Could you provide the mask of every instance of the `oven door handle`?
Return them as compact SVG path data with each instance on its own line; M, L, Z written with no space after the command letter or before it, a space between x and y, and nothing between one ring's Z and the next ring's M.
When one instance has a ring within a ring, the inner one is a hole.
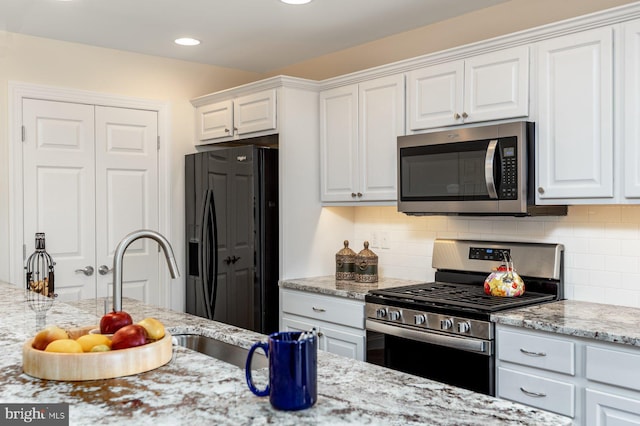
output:
M429 331L419 331L396 325L390 325L370 319L366 319L366 330L372 331L421 342L434 344L460 350L464 350L489 356L492 355L492 351L491 342L487 341L462 337L448 336Z

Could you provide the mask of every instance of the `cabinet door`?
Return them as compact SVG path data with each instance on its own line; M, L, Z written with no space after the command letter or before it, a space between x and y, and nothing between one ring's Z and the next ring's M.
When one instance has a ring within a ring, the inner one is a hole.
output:
M359 141L360 179L359 186L363 201L393 201L397 199L397 137L404 134L404 75L397 75L364 82L359 85Z
M464 61L456 61L412 71L408 75L408 126L410 130L418 130L462 123L463 91Z
M354 329L353 332L342 331L328 325L321 325L319 331L320 338L324 341L322 346L326 351L346 357L363 361L365 356L364 354L365 342L364 330L360 331Z
M625 100L624 159L624 180L625 184L624 191L624 196L630 198L640 198L640 121L637 117L640 117L640 21L635 21L624 26L625 45L624 84L622 92Z
M233 116L234 130L237 136L241 136L250 133L276 129L276 90L272 89L236 98L234 101L234 111Z
M538 199L570 202L576 199L589 199L598 198L606 200L613 198L613 133L612 28L608 27L543 41L538 46L539 67L538 74L539 102L537 175L538 179Z
M464 122L473 122L527 116L529 103L529 49L526 45L525 46L504 50L471 58L465 61L465 83L463 116L468 115Z
M630 425L640 425L640 400L621 396L588 388L585 393L586 397L585 405L586 409L586 426Z
M233 102L228 100L212 104L201 106L196 109L196 131L198 140L203 141L211 139L227 137L232 136L233 122Z
M359 172L358 165L358 85L352 85L324 91L320 95L320 135L321 157L321 201L350 201L357 200L359 190L357 189Z

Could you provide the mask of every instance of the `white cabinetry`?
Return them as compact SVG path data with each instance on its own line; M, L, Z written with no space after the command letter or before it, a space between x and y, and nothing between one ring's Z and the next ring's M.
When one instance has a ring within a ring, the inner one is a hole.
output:
M640 368L640 348L632 346L609 343L551 333L512 327L498 324L496 341L497 347L497 396L561 414L573 418L576 425L640 425Z
M625 60L624 71L624 84L622 92L624 97L624 178L625 185L624 192L625 198L640 198L640 121L637 117L640 117L640 19L623 25L624 43L624 56Z
M196 108L196 128L198 140L209 142L213 139L236 139L251 136L259 132L275 131L277 127L276 116L276 89L271 89L209 104L201 105Z
M404 134L404 75L394 75L347 86L330 89L320 93L321 186L321 198L323 202L395 201L397 197L396 137Z
M606 27L547 40L538 44L538 84L539 116L537 125L538 151L537 165L538 189L537 199L542 203L546 200L556 203L560 201L570 204L576 199L597 199L605 203L614 196L613 179L614 144L613 121L613 27Z
M526 116L529 110L529 48L522 46L481 55L461 60L435 65L408 72L408 129L412 131L466 123Z
M318 330L319 349L343 356L360 360L365 360L364 302L307 292L285 289L280 289L280 316L281 320L280 329L292 331L307 331L314 327Z

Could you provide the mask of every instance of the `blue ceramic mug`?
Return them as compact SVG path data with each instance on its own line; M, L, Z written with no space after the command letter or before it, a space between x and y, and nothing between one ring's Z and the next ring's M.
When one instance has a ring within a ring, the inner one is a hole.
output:
M245 369L248 387L257 396L269 396L273 407L280 410L300 410L313 406L317 399L317 336L309 332L299 340L301 332L277 332L270 335L267 342L258 342L251 347L248 354ZM267 356L269 363L269 382L264 390L257 389L253 383L251 371L251 363L254 352L258 348L262 349Z

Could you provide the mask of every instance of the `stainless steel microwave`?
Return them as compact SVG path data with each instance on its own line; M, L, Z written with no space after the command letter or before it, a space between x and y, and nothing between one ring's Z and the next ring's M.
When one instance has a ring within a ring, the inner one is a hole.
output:
M534 123L521 121L510 123L464 128L398 137L398 211L411 215L445 214L454 215L504 215L517 216L540 215L567 215L567 206L535 206L535 195L533 191L535 183Z

